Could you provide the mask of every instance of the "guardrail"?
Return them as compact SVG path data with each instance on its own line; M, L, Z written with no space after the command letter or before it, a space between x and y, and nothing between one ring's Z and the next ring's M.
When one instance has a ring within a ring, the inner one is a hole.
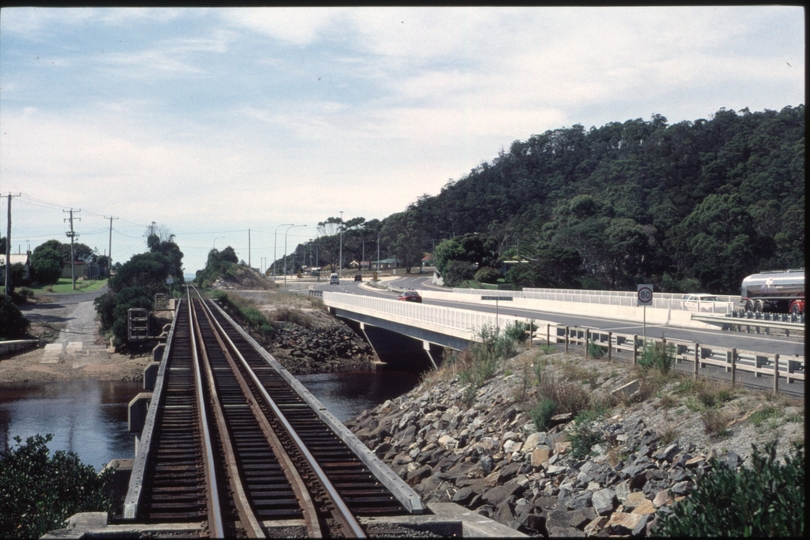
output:
M525 324L534 324L537 329L532 337L534 343L545 341L548 345L564 344L566 353L572 345L584 348L586 359L591 353L587 344L598 345L611 362L615 354L629 356L633 364L637 364L644 347L644 339L637 335L621 334L597 329L565 326L552 322L438 306L427 305L327 291L322 295L327 306L440 332L472 341L478 341L477 332L487 326L503 331L517 320ZM701 369L710 366L720 367L731 374L731 383L736 383L737 372L749 373L756 377L768 375L773 377L773 390L778 393L780 377L785 379L789 385L805 379L804 371L805 359L800 356L781 358L779 354L739 350L664 338L647 338L646 343L665 348L672 344L674 363L693 362L692 372L697 379Z
M672 354L675 363L691 363L694 379L698 378L700 369L709 366L719 367L731 375L731 383L735 385L737 372L751 373L755 378L765 375L773 377L773 391L778 393L780 377L785 379L789 385L797 381L805 382L805 358L801 356L783 358L777 353L766 353L703 345L697 343L665 338L647 338L648 345L664 351L670 345L674 347ZM629 355L634 365L638 364L638 360L644 349L644 340L641 336L607 332L595 329L564 326L546 322L546 333L545 340L548 345L565 343L565 352L569 352L569 346L573 344L584 348L586 358L592 354L587 344L597 345L601 348L608 361L612 360L614 353ZM542 339L542 326L534 336Z
M0 357L12 352L38 346L39 340L37 339L24 339L22 340L12 340L0 342Z
M744 327L747 333L751 333L753 326L755 334L760 334L760 328L765 335L771 335L771 330L778 330L784 332L786 337L790 337L792 331L796 335L803 334L805 330L804 321L800 322L787 322L750 318L738 318L726 316L714 316L693 314L691 319L721 326L723 330L735 330L742 333Z
M563 302L572 302L633 307L637 306L637 293L630 291L609 291L562 289L543 289L525 288L521 291L509 291L482 289L466 289L454 288L452 293L461 294L470 294L494 296L511 296L517 298L548 300ZM651 307L660 309L677 310L696 312L725 314L734 312L736 306L740 301L739 297L725 295L717 296L720 301L712 302L684 301L683 294L663 293L655 293Z

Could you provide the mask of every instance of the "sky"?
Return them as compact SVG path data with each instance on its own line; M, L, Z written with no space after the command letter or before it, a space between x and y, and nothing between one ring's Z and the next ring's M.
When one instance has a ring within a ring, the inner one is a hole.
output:
M204 267L209 250L232 246L240 258L262 270L298 244L317 237L317 223L332 217L378 219L403 211L421 195L437 195L448 180L458 180L520 139L576 124L591 127L661 114L671 123L711 118L721 108L754 112L805 103L805 13L800 6L635 7L209 8L3 8L0 12L0 196L0 235L6 236L7 194L12 194L12 253L23 252L53 238L66 243L71 208L77 240L120 262L146 250L144 233L153 222L171 233L183 253L186 276Z

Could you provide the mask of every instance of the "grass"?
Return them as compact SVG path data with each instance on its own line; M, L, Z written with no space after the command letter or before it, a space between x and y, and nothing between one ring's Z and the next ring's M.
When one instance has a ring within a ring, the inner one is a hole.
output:
M74 291L71 278L60 278L56 284L37 287L25 287L37 294L63 293L82 292L91 292L99 289L107 284L108 279L94 280L89 280L77 279L76 284L76 290Z
M784 414L782 410L774 406L767 406L752 414L749 420L754 426L758 427L766 421L778 418Z

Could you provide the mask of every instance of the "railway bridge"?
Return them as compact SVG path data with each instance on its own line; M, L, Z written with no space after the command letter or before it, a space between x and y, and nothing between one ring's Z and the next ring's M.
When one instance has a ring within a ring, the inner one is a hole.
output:
M411 536L417 531L429 531L441 536L521 536L514 530L471 513L454 504L423 505L421 498L356 437L213 301L204 299L189 289L188 296L179 303L159 361L152 366L154 374L144 378L147 390L130 403L130 430L136 432L136 453L121 511L112 521L89 534L130 534L134 532L216 537L361 537L388 534Z

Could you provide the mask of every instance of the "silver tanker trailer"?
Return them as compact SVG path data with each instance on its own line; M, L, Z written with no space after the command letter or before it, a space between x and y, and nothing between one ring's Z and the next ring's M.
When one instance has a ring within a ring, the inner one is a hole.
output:
M741 299L745 306L745 311L755 311L760 312L764 311L799 314L804 313L805 291L805 268L780 271L771 271L750 275L742 280Z

